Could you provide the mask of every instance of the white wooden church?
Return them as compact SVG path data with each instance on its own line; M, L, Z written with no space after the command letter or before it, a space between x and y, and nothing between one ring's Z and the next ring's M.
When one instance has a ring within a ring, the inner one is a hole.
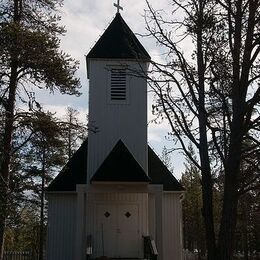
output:
M183 188L166 167L147 143L147 83L145 77L149 64L150 56L123 19L118 11L116 16L86 57L89 82L89 124L96 127L97 131L89 131L88 138L82 145L47 189L48 209L47 252L47 260L62 260L105 259L141 259L182 260L182 218L181 203Z

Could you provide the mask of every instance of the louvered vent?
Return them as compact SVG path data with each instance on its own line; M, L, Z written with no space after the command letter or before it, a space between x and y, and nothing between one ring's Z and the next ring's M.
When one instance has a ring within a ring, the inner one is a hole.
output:
M111 96L111 100L114 101L126 100L126 69L112 69L111 72L111 93L110 91Z

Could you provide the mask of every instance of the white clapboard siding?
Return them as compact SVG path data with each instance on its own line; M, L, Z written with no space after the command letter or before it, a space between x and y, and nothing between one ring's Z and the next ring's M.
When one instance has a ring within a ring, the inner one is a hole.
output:
M76 225L75 226L76 218L76 195L70 195L66 194L60 195L48 194L48 212L47 251L47 260L72 260L74 256L74 251L75 245L74 245Z
M145 79L130 75L129 70L147 71L147 63L138 64L137 62L129 61L101 60L90 60L88 65L89 73L89 128L90 128L88 140L88 181L93 175L115 145L121 138L135 158L147 173L147 83ZM110 77L112 66L120 67L122 61L127 69L126 90L126 101L111 101L111 81Z
M180 194L176 193L165 193L163 197L163 260L182 260L182 217L181 208Z

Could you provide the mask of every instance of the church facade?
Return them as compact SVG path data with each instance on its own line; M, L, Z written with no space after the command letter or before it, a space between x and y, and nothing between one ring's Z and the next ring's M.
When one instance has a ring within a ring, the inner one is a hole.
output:
M147 88L146 75L151 57L144 48L118 12L114 19L86 57L89 82L89 134L86 140L47 189L48 209L47 250L47 260L74 260L93 259L104 257L111 259L143 259L182 260L182 219L181 202L183 194L183 188L147 143Z

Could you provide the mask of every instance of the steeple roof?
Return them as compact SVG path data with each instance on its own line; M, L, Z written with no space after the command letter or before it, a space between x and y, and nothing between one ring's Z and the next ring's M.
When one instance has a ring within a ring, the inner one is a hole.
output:
M151 180L146 174L143 169L138 163L122 141L120 139L104 161L91 179L91 182L148 182L148 184Z
M118 12L115 17L111 23L100 38L95 45L87 55L87 59L92 58L97 58L118 59L130 59L147 60L151 59L149 55L145 49L123 19Z

